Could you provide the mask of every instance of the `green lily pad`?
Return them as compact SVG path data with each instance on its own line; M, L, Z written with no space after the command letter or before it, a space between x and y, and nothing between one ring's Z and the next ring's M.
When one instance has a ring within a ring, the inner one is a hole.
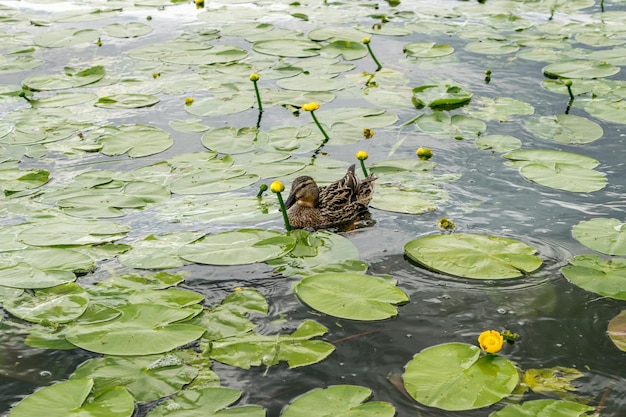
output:
M626 255L626 223L623 223L616 219L597 218L586 221L583 221L573 227L573 235L576 239L589 248L608 255Z
M355 60L365 57L368 53L367 49L359 42L344 40L336 40L320 48L320 53L324 56L328 56L333 58L339 56L348 61Z
M241 392L237 390L223 387L210 387L199 389L188 389L182 391L168 400L160 404L148 413L145 417L221 417L233 416L250 417L265 417L266 413L264 408L255 405L231 407L241 396Z
M84 69L77 69L68 67L64 68L64 75L59 76L41 75L35 75L28 77L22 81L22 85L28 89L37 91L46 90L57 90L66 89L84 86L95 83L103 78L106 74L104 66L95 66Z
M202 233L192 232L181 232L154 236L156 235L150 235L143 239L134 243L130 250L118 256L119 262L123 265L131 268L146 269L163 269L180 267L184 265L183 260L178 257L177 253L180 247L195 241L204 235Z
M491 417L582 417L587 416L592 417L587 413L595 410L595 408L587 405L570 401L555 400L549 399L543 400L537 400L527 401L520 405L516 404L511 404L492 414Z
M568 261L571 264L560 269L562 273L569 281L584 289L604 296L626 301L626 288L624 284L626 281L626 258L615 258L611 260L606 260L594 255L579 255Z
M481 135L475 142L476 146L480 149L487 150L491 150L492 152L503 153L508 152L519 149L522 145L522 141L515 137L508 135Z
M29 322L40 323L43 321L54 323L66 323L72 321L80 316L86 310L89 298L85 290L75 283L68 283L50 288L37 290L33 294L25 293L18 297L12 298L3 303L3 307L13 315Z
M626 310L622 310L619 314L612 318L608 323L607 332L611 340L619 350L626 352Z
M131 157L143 157L159 153L167 149L173 145L173 141L168 133L154 126L138 124L133 125L111 126L105 127L105 132L97 141L102 144L102 153L106 155L121 155L126 153Z
M277 232L258 229L242 229L234 231L225 232L207 236L190 244L185 245L178 250L178 255L185 260L202 264L221 265L241 265L262 262L284 256L294 248L296 243L294 238Z
M68 28L58 30L48 31L36 36L34 40L36 45L47 48L55 48L73 46L88 43L95 43L100 38L100 34L97 30L91 29L86 29Z
M110 24L102 27L102 31L108 35L117 38L133 38L145 35L149 33L153 30L151 26L140 22L129 22L125 24L117 23Z
M319 43L304 39L271 39L267 40L261 40L253 43L252 47L254 51L263 54L284 57L303 58L317 56L321 47Z
M393 124L398 120L398 116L394 113L388 112L382 109L370 108L343 108L328 110L322 110L316 113L320 122L332 126L337 123L345 123L360 128L362 133L363 127L372 128L385 127Z
M486 129L486 125L483 121L459 114L455 114L451 116L447 113L442 111L436 111L428 115L422 114L415 119L415 124L418 129L425 133L435 136L439 136L450 137L456 139L477 139Z
M186 174L181 175L170 183L170 189L172 193L181 194L211 194L227 192L247 187L255 183L259 180L259 176L252 174L247 174L243 169L231 168L224 168L220 169L199 169Z
M369 388L351 385L335 385L325 388L316 388L304 394L293 401L286 407L280 417L314 417L337 416L382 417L392 417L397 413L392 405L386 402L378 401L373 401L365 402L372 396L372 392Z
M36 246L69 246L98 244L115 241L123 238L130 229L128 226L110 222L98 221L77 220L73 221L66 220L60 221L45 223L33 223L33 226L27 227L17 235L18 240L29 245Z
M118 386L123 386L132 394L136 401L141 402L154 401L174 394L184 386L190 383L198 375L198 370L191 366L187 365L181 360L171 354L134 357L127 357L111 356L91 359L81 364L70 377L70 380L85 378L92 378L95 384L94 389L96 393L101 393Z
M525 123L525 128L537 136L560 143L573 144L582 144L592 142L602 137L604 132L600 125L586 118L578 116L566 114L562 114L552 117L548 117L544 116L527 119Z
M408 242L404 248L405 254L414 261L436 271L466 278L481 279L503 279L520 277L535 270L541 266L542 260L535 255L536 249L515 240L495 236L464 234L453 234L425 236Z
M379 278L360 274L340 273L328 273L309 276L300 281L294 288L294 292L304 303L321 312L332 316L357 320L380 320L389 318L398 314L396 305L408 302L408 296L401 290L394 285Z
M533 114L534 110L533 106L520 100L508 97L496 97L494 98L480 97L472 101L469 107L463 109L465 113L473 117L483 120L493 120L506 123L511 115L526 115Z
M473 94L456 85L446 84L440 84L436 85L424 85L413 88L413 96L412 101L415 107L419 109L423 108L427 106L435 110L449 110L461 107L469 103Z
M43 63L43 61L39 59L35 58L31 56L24 56L8 57L5 55L2 57L0 57L0 74L9 74L18 72L27 71L37 67Z
M210 97L195 101L190 106L186 106L185 109L188 113L198 116L204 117L211 116L220 116L239 113L247 110L253 107L256 102L254 93L248 94L238 93L231 95Z
M468 43L465 47L466 51L480 54L489 55L504 55L513 53L517 52L521 48L517 45L509 42L510 41L490 40L486 39L481 41Z
M39 108L56 108L73 106L95 101L97 97L96 95L88 93L66 92L60 92L53 96L34 100L30 100L31 106Z
M560 62L548 65L543 70L544 77L553 78L571 78L575 79L580 78L599 78L608 77L617 74L620 70L620 68L611 64L601 61L579 60L574 60L572 61Z
M160 100L157 96L145 94L115 94L115 95L100 97L95 104L96 107L111 109L128 109L150 107L158 103Z
M446 56L451 54L454 52L454 48L447 44L441 44L433 42L413 42L405 45L403 50L406 55L419 58L434 58Z
M403 377L406 390L415 400L425 405L451 411L458 411L475 409L495 404L512 393L518 383L519 377L515 366L507 359L498 355L481 355L481 351L477 346L461 343L447 343L426 348L416 355L406 366Z
M615 123L622 124L626 123L625 114L626 116L626 100L605 100L595 99L597 100L592 100L584 107L587 112L593 116L603 120Z
M45 184L49 181L49 172L45 170L24 170L16 168L8 167L4 170L0 165L0 188L6 197L18 193L38 188Z
M422 214L436 209L436 204L433 200L433 195L427 192L422 192L419 190L403 190L395 187L383 186L378 186L370 204L371 207L381 210L400 213L413 214Z
M310 339L326 334L327 328L312 320L305 320L291 335L263 335L252 333L247 333L243 335L230 337L212 342L209 355L212 359L248 370L252 366L270 366L275 365L282 361L286 361L290 368L305 366L322 361L335 351L334 345L324 341Z
M262 136L260 137L258 129L249 127L245 128L225 127L209 131L202 136L202 144L207 148L214 151L227 154L231 154L244 153L262 147L265 143Z
M152 304L135 304L122 306L117 308L121 314L114 319L97 323L76 325L66 331L66 339L71 343L86 350L99 353L113 355L136 356L163 353L184 345L200 338L206 329L201 327L180 322L195 314L193 310L184 309Z

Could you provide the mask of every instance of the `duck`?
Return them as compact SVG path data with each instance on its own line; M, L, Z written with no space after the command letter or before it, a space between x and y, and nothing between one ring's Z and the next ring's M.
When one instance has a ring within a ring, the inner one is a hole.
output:
M343 178L327 186L319 187L313 178L309 176L300 176L293 181L289 196L285 202L285 206L291 227L301 229L322 229L340 226L351 223L367 210L373 194L376 177L372 172L364 179L360 181L355 172L355 166L353 163L348 169Z

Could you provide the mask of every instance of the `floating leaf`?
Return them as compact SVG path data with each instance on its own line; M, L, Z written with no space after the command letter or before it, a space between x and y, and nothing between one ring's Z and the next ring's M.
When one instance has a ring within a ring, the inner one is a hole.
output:
M461 343L446 343L426 348L416 355L406 366L403 377L406 390L415 400L425 405L451 411L469 410L488 406L496 403L511 394L518 383L518 373L513 364L505 358L498 355L481 355L481 351L477 346Z
M616 219L597 218L586 221L583 221L573 227L573 236L584 245L599 252L609 255L626 255L626 223L623 223Z
M123 238L130 229L129 227L118 223L99 221L78 220L72 221L65 220L46 223L33 223L33 226L27 227L17 235L18 240L27 244L34 246L64 246L89 245L110 242Z
M464 108L463 111L473 117L483 120L493 120L501 122L507 122L510 115L526 115L533 114L534 110L533 106L520 100L508 97L496 97L494 98L480 97L477 99L473 100L469 108Z
M321 340L309 340L315 337L324 335L329 329L311 320L305 320L291 335L262 335L250 333L239 336L234 336L212 342L209 357L232 366L248 369L252 366L258 366L262 365L269 366L275 365L282 361L287 361L290 368L304 366L319 362L328 357L335 349L333 345Z
M356 60L365 57L368 53L366 48L359 42L343 40L336 40L320 48L320 51L322 55L328 56L333 58L339 56L348 61L351 60Z
M223 168L221 169L203 169L193 171L187 174L181 175L170 184L170 189L173 193L180 194L210 194L227 192L247 187L255 183L259 180L259 176L252 174L247 174L243 169L229 168Z
M491 55L504 55L514 53L518 51L520 47L507 41L493 40L486 39L488 40L482 40L478 42L474 42L468 43L465 47L466 51L480 54Z
M284 256L295 247L295 238L277 232L258 229L241 229L236 231L225 232L207 236L190 244L181 247L178 253L180 257L191 262L215 265L240 265L266 261Z
M611 260L606 260L594 255L579 255L568 261L571 264L560 269L566 278L576 285L586 290L605 296L626 301L626 287L623 285L626 280L626 258L615 258Z
M548 117L544 116L527 119L524 127L534 134L540 137L560 143L573 144L581 144L593 142L603 136L603 128L598 124L586 118L578 116L566 114L561 114L553 117Z
M239 113L252 108L255 102L254 94L246 94L238 93L230 96L221 96L211 97L195 101L192 105L184 107L188 113L202 117L213 116L219 116Z
M435 110L449 110L461 107L470 102L473 94L465 90L459 86L447 84L441 84L437 85L425 85L413 88L413 96L412 101L417 110L427 106Z
M170 233L156 236L151 234L142 240L135 242L130 250L118 256L119 262L123 265L131 268L148 269L161 269L181 267L185 263L178 257L177 253L180 247L195 241L204 235L202 233L186 232L180 232L178 233Z
M294 288L294 292L304 303L321 312L332 316L357 320L381 320L397 315L397 309L394 305L408 302L408 296L401 290L394 285L379 278L360 274L338 273L328 273L309 276L300 281Z
M610 320L608 324L607 332L611 340L619 350L626 352L626 310L622 310L621 312Z
M364 402L372 396L372 391L364 387L349 385L334 385L326 388L316 388L304 394L293 401L286 407L280 417L315 417L338 416L381 417L392 417L397 413L392 405L386 402L378 401Z
M525 389L529 389L538 394L555 395L564 398L568 396L575 397L569 393L578 390L570 383L573 381L582 377L583 373L574 368L568 368L559 366L554 368L542 369L528 369L523 373L520 385Z
M536 249L515 240L495 236L464 234L458 233L454 234L425 236L408 242L404 248L406 254L414 261L436 271L467 278L482 279L501 279L518 277L535 270L541 266L542 262L540 258L535 255Z
M195 325L179 323L194 314L193 310L169 307L153 304L136 304L117 307L121 315L115 319L97 323L77 325L69 329L66 334L66 339L73 344L86 350L103 354L133 356L163 353L196 340L201 337L205 329Z
M260 139L258 129L254 128L241 128L225 127L209 131L202 136L202 144L209 149L220 153L231 154L244 153L262 147L265 143L262 136Z
M149 412L145 417L174 417L178 416L199 417L237 416L246 417L266 417L265 409L259 406L252 405L228 408L241 397L241 392L237 390L223 387L208 388L183 390L166 401L160 404Z
M83 378L64 381L38 390L17 404L10 413L9 417L29 417L38 416L59 417L100 417L105 415L109 417L130 417L134 412L134 402L132 397L124 387L115 387L88 401L88 397L93 386L93 380L89 378Z
M481 135L475 142L476 146L480 149L486 150L490 150L494 152L501 153L509 152L518 149L522 146L522 142L517 138L512 136L506 135Z
M145 94L115 94L115 95L100 97L95 104L96 107L111 109L128 109L150 107L161 101L157 96Z
M435 210L437 206L432 198L432 194L425 192L421 192L418 190L403 190L393 187L378 186L370 205L376 209L399 213L414 214L422 214L426 212Z
M587 412L595 411L595 408L584 404L568 401L545 399L543 400L537 400L527 401L520 405L516 404L511 404L492 414L491 417L580 417L587 416L592 417Z
M433 42L413 42L405 45L403 51L409 56L420 58L435 58L449 55L454 52L454 48L447 44L440 44Z
M626 123L626 100L592 100L587 104L585 106L585 110L591 115L600 119L615 123L622 124Z
M571 60L573 61L560 62L548 65L543 70L543 75L549 78L570 78L574 79L581 78L597 78L608 77L617 74L620 70L620 68L608 63L600 61L580 60Z
M190 383L198 373L197 369L184 363L172 354L165 355L155 355L135 357L129 357L111 356L91 359L81 364L70 377L70 380L85 378L92 378L95 384L94 389L96 393L101 393L118 386L123 386L132 394L136 401L141 402L155 401L161 398L174 394L184 386Z
M479 120L458 114L450 115L441 111L436 111L429 115L422 114L416 118L415 123L416 127L423 132L429 134L436 136L445 136L457 139L474 139L480 136L486 129L486 124Z
M102 148L101 152L106 155L121 155L126 153L131 157L143 157L159 153L171 147L174 142L168 133L154 126L138 124L132 125L123 125L118 127L108 126L105 129L105 134L100 137L98 142L102 144Z
M23 170L16 168L3 169L0 165L0 190L7 196L29 190L35 189L45 184L49 181L49 172L45 170Z
M105 76L106 72L104 66L96 66L84 69L77 69L68 67L64 68L64 75L59 76L39 75L35 75L28 77L22 81L22 85L32 90L55 90L66 89L88 85L96 82L100 80Z
M141 36L145 35L149 33L153 30L151 26L140 22L129 22L124 24L116 23L110 24L102 27L102 31L108 35L113 37L120 38L132 38Z
M37 290L33 294L25 293L18 297L12 298L3 303L3 307L11 314L24 320L36 323L40 323L44 321L52 323L67 323L79 317L86 310L89 298L85 290L75 283L68 283L50 288Z
M303 39L271 39L269 40L261 40L253 43L252 47L254 51L264 54L284 57L303 58L317 56L322 45L312 41Z
M93 94L88 93L66 92L60 92L53 96L34 100L30 100L31 106L39 108L47 108L68 107L95 101L97 97Z
M91 29L86 29L68 28L58 30L48 31L37 36L34 39L36 45L48 48L55 48L73 46L86 43L95 43L100 38L100 34L97 30Z

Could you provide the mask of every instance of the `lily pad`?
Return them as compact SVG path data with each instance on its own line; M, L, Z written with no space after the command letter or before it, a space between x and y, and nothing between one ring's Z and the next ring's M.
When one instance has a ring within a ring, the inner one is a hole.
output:
M604 296L622 300L626 300L626 289L625 285L626 279L626 258L615 258L611 260L603 259L595 255L579 255L568 261L571 264L560 269L562 273L569 281L584 289Z
M579 241L589 248L608 255L626 255L626 223L623 223L616 219L596 218L590 220L581 222L573 227L573 236Z
M560 62L548 65L543 70L544 75L549 78L571 78L575 79L580 78L599 78L608 77L617 74L620 70L620 68L611 64L602 61L580 60L574 60L572 61Z
M131 356L139 356L166 352L191 342L200 338L206 330L201 327L180 322L195 314L193 310L182 309L153 304L135 304L122 306L117 308L121 314L114 319L97 323L76 325L67 331L66 338L70 343L89 351L105 354Z
M190 244L181 247L177 255L188 261L204 264L219 265L240 265L261 262L281 257L290 252L295 246L296 242L294 238L277 232L258 229L242 229L234 231L225 232L207 236Z
M454 48L447 44L441 44L433 42L412 42L404 46L404 52L409 56L420 58L435 58L449 55L454 52Z
M344 40L336 40L320 48L320 53L324 56L328 56L333 58L339 56L348 61L355 60L365 57L368 53L366 48L359 42Z
M153 30L151 26L140 22L129 22L124 24L119 23L115 23L107 25L102 27L102 31L108 35L117 38L132 38L141 36L145 35L149 33Z
M207 148L214 151L227 154L234 154L247 152L262 147L265 143L262 136L260 136L257 128L241 128L225 127L209 131L202 136L202 144Z
M393 212L411 214L422 214L436 209L436 204L433 200L433 195L427 192L420 192L420 190L403 190L395 187L383 186L378 186L370 204L372 208Z
M604 132L600 125L586 118L578 116L566 114L562 114L552 117L545 116L527 119L524 127L534 134L540 137L560 143L573 144L580 144L589 143L601 138Z
M492 120L502 122L508 121L510 116L515 115L527 115L535 113L532 105L520 100L508 97L496 97L494 98L480 97L474 100L468 108L464 108L464 112L473 117L483 120Z
M46 223L33 223L33 226L27 227L17 235L18 240L29 245L36 246L66 246L89 245L110 242L123 238L130 229L128 226L110 222L80 220L70 221L66 220Z
M267 40L261 40L253 43L252 47L254 51L264 54L284 57L303 58L317 56L321 47L319 43L304 39L271 39Z
M570 401L555 400L549 399L537 400L527 401L522 404L511 404L492 414L491 417L580 417L587 416L592 417L587 413L595 410L595 408L587 405Z
M111 126L105 127L105 134L100 137L98 142L102 144L102 148L101 152L106 155L121 155L126 153L131 157L143 157L159 153L167 149L173 145L173 141L168 133L154 126L138 124L133 125Z
M365 402L372 396L372 392L369 388L351 385L335 385L325 388L316 388L304 394L293 401L286 407L280 417L315 417L338 416L381 417L392 417L397 413L392 405L386 402L378 401L373 401Z
M406 390L415 400L425 405L451 411L458 411L475 409L495 404L512 393L518 383L519 377L515 366L507 359L498 355L481 355L481 351L477 346L461 343L447 343L426 348L416 355L406 366L403 377Z
M435 110L449 110L461 107L469 103L473 94L456 85L451 84L447 84L429 85L425 85L413 88L413 95L412 102L417 109L421 109L427 106Z
M3 303L3 307L13 315L27 321L37 323L45 322L56 323L66 323L72 321L80 316L86 310L89 300L88 294L78 285L74 283L68 283L50 288L37 290L33 294L25 293L18 297L12 298Z
M95 398L87 400L93 386L93 380L89 378L81 378L58 383L41 389L27 397L16 405L9 414L10 417L31 417L36 415L54 417L98 417L106 415L108 417L130 417L134 411L134 402L132 397L124 387L116 387L104 392Z
M415 119L415 124L418 129L425 133L440 137L442 136L457 139L477 139L486 129L486 125L483 121L459 114L455 114L451 116L447 113L442 111L436 111L428 115L422 114Z
M88 43L95 43L100 38L100 34L97 30L91 29L86 29L68 28L58 30L48 31L37 36L34 39L36 45L47 48L55 48L73 46Z
M591 101L585 105L585 110L591 115L600 119L615 123L622 124L626 123L626 100L604 100L596 99Z
M177 256L177 252L180 247L195 241L204 235L202 233L186 232L181 232L177 233L171 233L157 236L151 235L133 244L130 250L118 256L119 262L123 265L131 268L148 269L163 269L179 267L184 265L184 262Z
M90 68L80 69L68 67L64 68L64 75L59 76L41 75L35 75L28 77L22 81L22 85L31 90L58 90L84 86L95 83L100 80L105 76L106 72L104 66L95 66Z
M128 109L150 107L158 103L160 100L157 96L145 94L115 94L115 95L100 97L95 104L96 107L111 109Z
M223 387L210 387L199 389L188 389L182 391L168 400L160 404L148 413L145 417L217 417L221 416L225 417L230 416L253 417L265 417L266 413L264 408L255 405L231 407L241 396L241 392L237 390Z
M515 240L494 236L466 234L453 234L425 236L411 241L405 245L404 250L407 256L416 262L436 271L466 278L481 279L502 279L519 277L538 269L543 261L535 255L536 250L525 244Z
M360 274L340 273L328 273L309 276L300 281L294 288L294 292L304 303L321 312L332 316L356 320L380 320L389 318L398 314L396 305L408 302L408 296L401 290L394 285L379 278Z
M513 136L507 135L483 135L478 138L475 142L476 146L480 149L487 150L491 150L492 152L503 153L512 151L518 149L522 146L522 141L517 138Z
M607 331L609 337L616 347L622 351L626 352L626 310L622 310L619 314L614 317L609 321Z

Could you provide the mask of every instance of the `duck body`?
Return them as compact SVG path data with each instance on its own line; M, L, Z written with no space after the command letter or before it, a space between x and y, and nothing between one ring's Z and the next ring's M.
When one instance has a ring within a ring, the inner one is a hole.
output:
M307 176L298 177L293 181L290 194L285 203L290 224L294 228L308 228L319 229L332 227L352 222L361 214L366 211L373 194L374 182L377 178L372 174L363 180L359 180L355 173L355 165L351 165L343 178L327 186L319 187L311 177Z

